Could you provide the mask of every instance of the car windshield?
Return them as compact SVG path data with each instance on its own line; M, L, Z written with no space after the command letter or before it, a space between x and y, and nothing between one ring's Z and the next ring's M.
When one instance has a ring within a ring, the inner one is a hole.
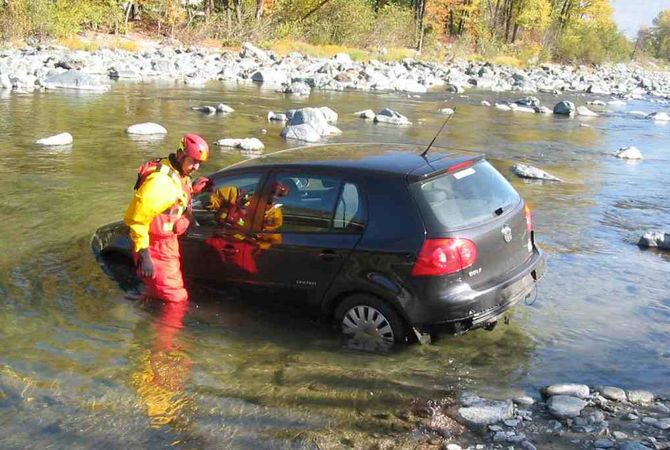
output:
M497 216L520 201L520 196L505 178L492 166L484 159L466 168L438 176L420 184L419 191L441 225L450 228L468 226Z

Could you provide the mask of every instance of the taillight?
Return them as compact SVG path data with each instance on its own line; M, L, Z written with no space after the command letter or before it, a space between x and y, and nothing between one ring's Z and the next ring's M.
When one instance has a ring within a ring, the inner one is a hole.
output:
M525 203L524 210L527 230L528 232L532 232L533 230L532 215L530 207L526 204Z
M424 243L412 270L412 276L435 276L456 273L464 269L473 266L477 259L477 248L474 242L467 239L459 238L446 238L442 239L427 239Z

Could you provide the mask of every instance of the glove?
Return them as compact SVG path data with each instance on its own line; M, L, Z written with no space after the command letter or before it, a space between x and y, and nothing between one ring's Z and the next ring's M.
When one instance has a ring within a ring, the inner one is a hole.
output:
M151 258L149 252L148 248L144 248L138 252L139 258L137 263L137 267L138 273L142 276L146 278L154 278L154 266Z
M212 180L206 177L201 177L192 183L192 189L193 195L197 195L203 192L212 188L213 184Z
M182 216L174 223L173 230L177 235L181 235L185 233L187 230L190 224L190 222L188 218L184 216Z

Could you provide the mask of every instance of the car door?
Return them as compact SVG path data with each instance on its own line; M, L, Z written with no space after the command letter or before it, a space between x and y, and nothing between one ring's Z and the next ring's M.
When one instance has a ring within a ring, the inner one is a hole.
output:
M254 245L250 255L257 270L250 277L250 281L258 286L267 288L287 299L318 304L329 286L362 236L365 226L366 208L360 185L343 177L319 173L306 173L302 171L278 171L271 174L266 186L256 216L254 229L251 235Z
M214 285L226 284L241 285L248 282L250 274L256 270L249 256L249 252L253 245L248 236L260 194L260 189L266 172L257 170L237 173L223 173L212 176L213 188L194 197L192 213L194 221L187 234L181 241L184 274L188 277L201 280Z

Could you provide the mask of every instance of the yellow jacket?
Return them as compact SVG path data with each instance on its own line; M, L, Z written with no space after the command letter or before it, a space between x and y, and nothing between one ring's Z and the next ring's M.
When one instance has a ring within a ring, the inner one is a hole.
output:
M191 197L183 187L190 186L190 176L179 177L177 170L167 157L160 162L173 169L172 176L164 171L157 170L149 174L136 191L124 216L124 221L130 228L130 235L135 252L149 247L149 233L152 222L160 215L175 205L180 206L180 216L187 207ZM163 225L172 225L168 223Z

